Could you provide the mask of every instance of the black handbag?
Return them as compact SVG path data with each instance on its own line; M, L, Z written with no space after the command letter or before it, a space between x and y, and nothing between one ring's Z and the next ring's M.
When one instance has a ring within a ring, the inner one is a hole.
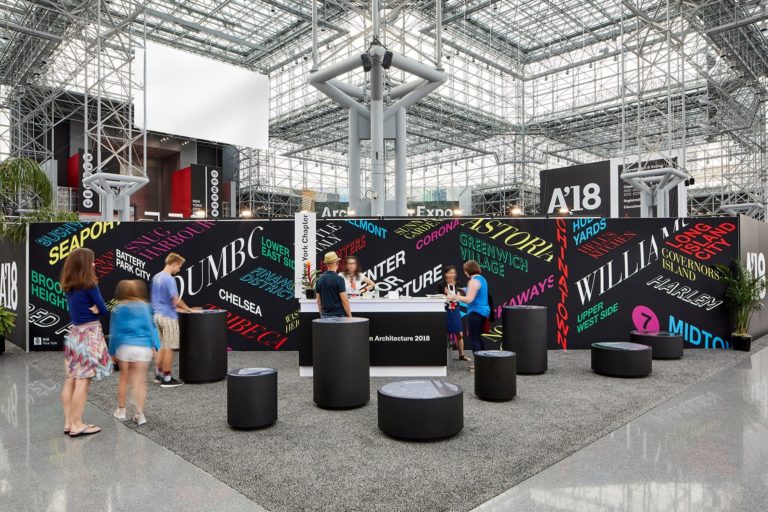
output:
M488 301L490 309L490 314L489 312L488 320L491 322L495 322L497 319L497 314L492 295L489 292L488 297Z

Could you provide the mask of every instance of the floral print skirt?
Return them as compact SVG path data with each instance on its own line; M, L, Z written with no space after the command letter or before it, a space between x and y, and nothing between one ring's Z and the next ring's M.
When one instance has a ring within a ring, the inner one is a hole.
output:
M78 325L72 325L69 334L65 339L64 353L67 376L80 379L91 378L98 380L111 374L112 370L112 363L110 358L100 322L96 321Z

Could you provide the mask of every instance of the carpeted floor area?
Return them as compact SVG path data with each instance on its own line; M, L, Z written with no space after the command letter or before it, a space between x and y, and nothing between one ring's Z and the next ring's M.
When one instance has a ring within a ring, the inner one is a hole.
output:
M642 379L613 379L592 374L589 350L549 353L549 371L541 376L518 376L518 398L508 403L485 403L473 397L473 378L466 363L452 362L448 379L465 389L465 428L458 437L440 442L410 443L393 440L377 431L375 388L390 379L373 379L371 403L360 409L345 411L323 411L312 404L312 380L298 378L297 353L230 352L229 367L272 366L279 370L279 421L274 427L257 431L232 431L226 424L226 382L167 389L151 386L146 413L149 423L141 428L128 424L271 511L328 510L426 511L469 510L576 451L709 376L746 358L746 352L689 350L680 361L654 361L653 375ZM61 353L22 354L11 349L4 357L23 357L46 374L58 378L61 373ZM116 405L116 377L93 385L89 401L109 413ZM768 337L753 343L753 352L768 345Z

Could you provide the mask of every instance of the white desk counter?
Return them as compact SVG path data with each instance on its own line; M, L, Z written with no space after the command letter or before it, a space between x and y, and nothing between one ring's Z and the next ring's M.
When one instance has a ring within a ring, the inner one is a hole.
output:
M447 375L447 340L444 298L415 298L405 297L396 299L382 298L350 298L352 316L369 318L369 341L371 345L371 377L438 377ZM319 317L316 300L300 299L300 376L312 376L312 320Z
M353 316L357 313L370 312L410 312L414 310L428 312L444 312L445 300L441 298L411 297L402 297L397 299L379 298L351 298L350 303ZM300 312L318 313L317 301L313 299L300 299Z

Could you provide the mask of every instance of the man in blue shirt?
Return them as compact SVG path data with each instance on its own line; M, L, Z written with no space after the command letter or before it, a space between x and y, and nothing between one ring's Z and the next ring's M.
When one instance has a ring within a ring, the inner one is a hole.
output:
M346 284L344 278L337 273L339 260L339 256L332 251L325 254L323 262L327 267L327 271L322 274L318 279L315 287L318 309L322 318L335 317L351 316L350 304L346 291Z
M187 312L193 311L179 296L178 289L173 276L179 272L185 260L184 258L173 252L167 255L164 269L153 277L151 281L151 304L154 311L154 320L157 326L161 343L161 348L157 357L156 380L163 388L179 387L182 383L171 376L174 355L174 351L179 349L179 328L177 308Z

